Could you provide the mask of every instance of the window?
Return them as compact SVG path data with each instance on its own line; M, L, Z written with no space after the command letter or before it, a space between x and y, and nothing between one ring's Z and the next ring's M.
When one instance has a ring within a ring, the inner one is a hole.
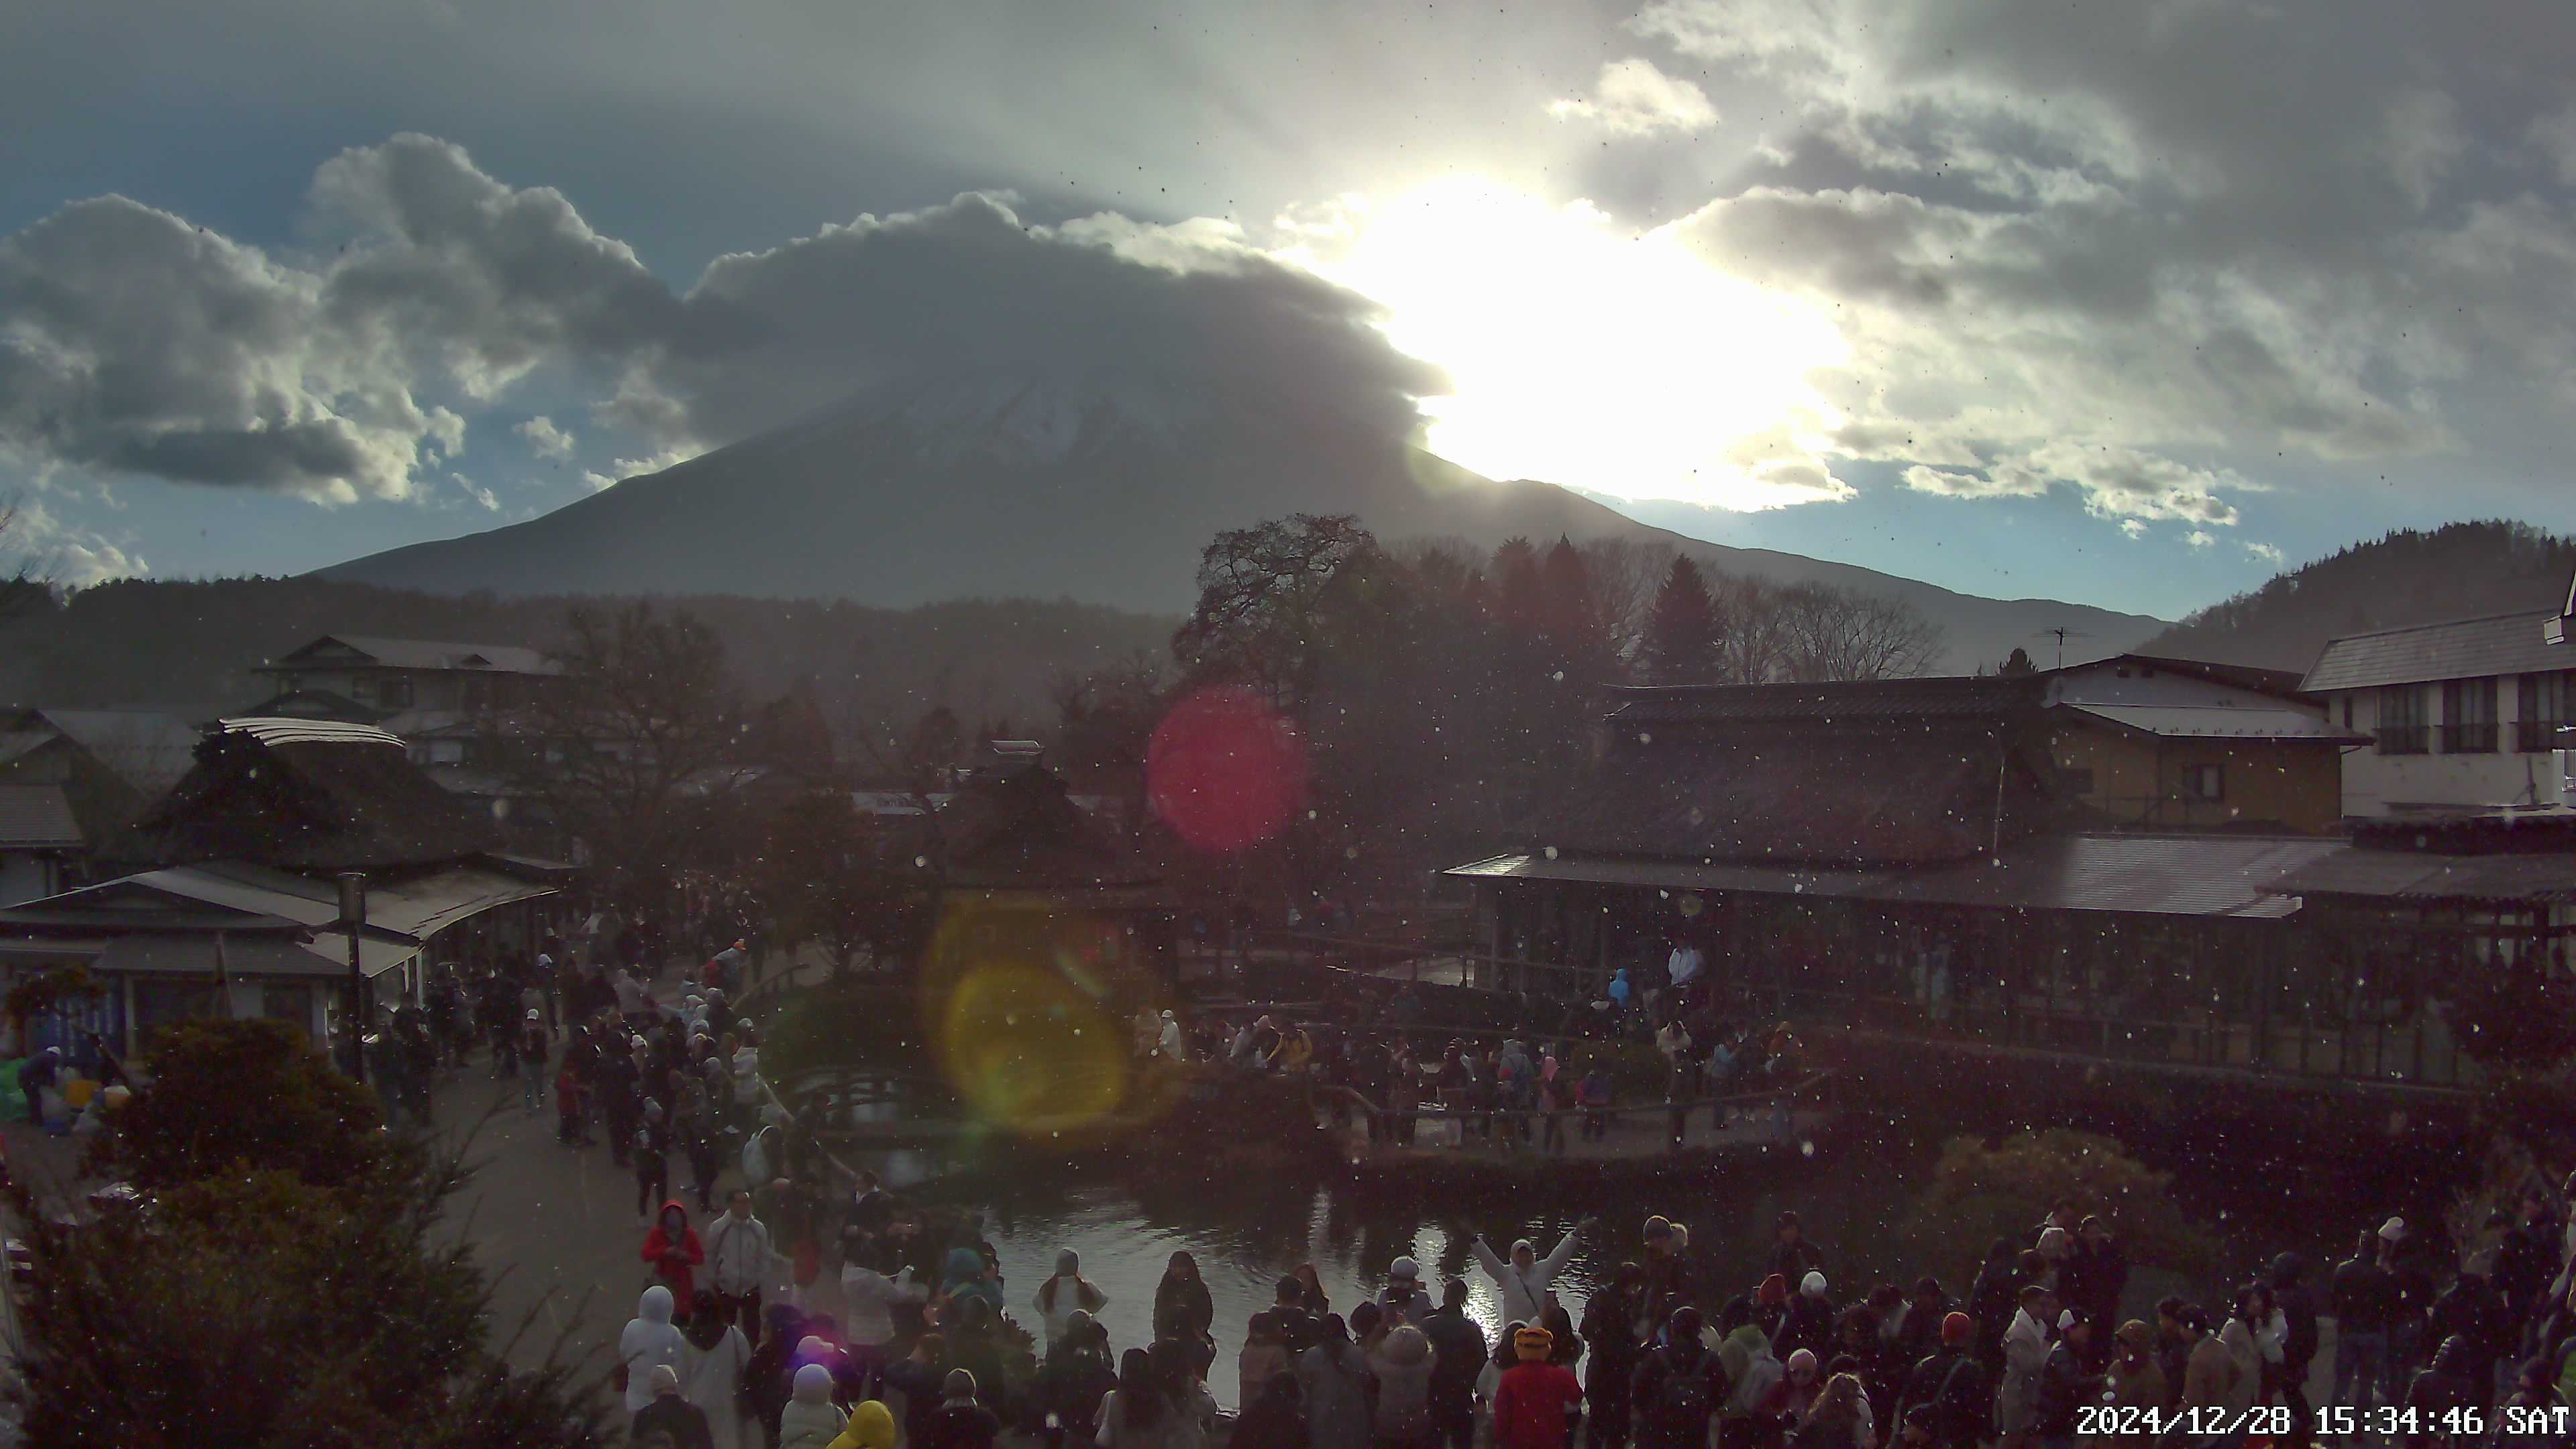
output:
M2199 764L2182 767L2182 791L2185 799L2194 802L2219 802L2225 800L2224 781L2224 767L2219 764Z
M2340 696L2340 722L2343 729L2348 730L2354 729L2355 711L2355 694L2348 692Z
M2497 680L2489 678L2447 681L2443 686L2443 751L2449 754L2494 753L2497 748Z
M387 708L408 708L413 702L413 684L409 676L389 675L378 680L378 703Z
M2427 688L2421 684L2383 686L2379 691L2377 701L2377 748L2381 754L2419 754L2428 750L2427 709Z
M2559 732L2568 719L2567 708L2569 675L2563 671L2521 675L2518 682L2516 749L2522 752L2540 752L2576 744L2576 740L2563 739Z

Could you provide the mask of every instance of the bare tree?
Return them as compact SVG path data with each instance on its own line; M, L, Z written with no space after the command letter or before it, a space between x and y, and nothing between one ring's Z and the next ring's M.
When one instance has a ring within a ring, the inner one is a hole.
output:
M1624 653L1642 634L1647 616L1679 550L1663 541L1601 536L1577 545L1585 564L1594 605L1615 649Z
M1786 677L1803 682L1888 679L1922 675L1939 657L1944 644L1942 631L1906 601L1812 582L1793 586L1779 593L1786 643Z
M28 529L18 498L0 499L0 623L55 603L54 584L35 555L26 548Z
M1198 572L1199 600L1192 614L1173 637L1173 651L1188 676L1234 680L1259 688L1274 705L1284 706L1304 696L1323 649L1318 637L1321 607L1330 585L1349 563L1378 555L1376 541L1351 515L1298 515L1220 533L1204 550Z
M1786 676L1790 652L1790 632L1780 590L1762 579L1745 576L1715 575L1709 580L1715 635L1716 678L1723 683L1756 684L1773 682Z

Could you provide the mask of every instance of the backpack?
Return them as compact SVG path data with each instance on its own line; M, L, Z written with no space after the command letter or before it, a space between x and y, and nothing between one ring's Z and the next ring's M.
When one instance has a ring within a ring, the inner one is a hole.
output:
M1650 1412L1658 1423L1679 1426L1704 1425L1717 1407L1707 1371L1708 1359L1704 1353L1685 1364L1667 1351L1667 1369Z
M1775 1356L1750 1359L1742 1382L1735 1385L1729 1406L1731 1413L1747 1416L1776 1413L1771 1401L1785 1386L1785 1368Z

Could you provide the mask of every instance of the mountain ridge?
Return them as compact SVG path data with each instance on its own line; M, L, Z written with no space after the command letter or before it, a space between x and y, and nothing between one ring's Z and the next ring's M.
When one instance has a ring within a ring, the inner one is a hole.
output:
M1534 479L1488 480L1413 444L1331 419L1282 417L1209 390L1106 377L1078 381L990 369L881 385L810 417L608 488L535 519L449 540L409 545L315 571L325 578L437 593L702 594L844 599L894 609L977 593L1070 599L1149 614L1187 611L1200 551L1216 533L1293 512L1354 514L1383 540L1454 536L1486 549L1512 537L1612 537L1670 544L1717 570L1785 583L1821 582L1907 600L1945 630L1948 670L1989 666L2051 625L2075 622L2103 652L2119 652L2166 626L2163 620L2052 600L1993 601L1849 564L1708 542L1642 522L1580 493Z

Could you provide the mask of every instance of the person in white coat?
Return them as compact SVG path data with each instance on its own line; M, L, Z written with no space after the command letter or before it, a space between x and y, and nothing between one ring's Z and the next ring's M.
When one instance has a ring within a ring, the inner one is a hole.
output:
M1546 1258L1537 1257L1533 1241L1523 1238L1513 1244L1508 1262L1497 1256L1480 1233L1471 1240L1470 1249L1483 1271L1494 1280L1502 1295L1501 1318L1535 1326L1543 1321L1546 1308L1553 1304L1552 1281L1570 1258L1580 1234L1598 1220L1588 1218L1564 1235Z
M705 1415L714 1449L758 1449L762 1437L741 1410L738 1390L752 1351L748 1340L713 1293L701 1289L698 1296L701 1307L682 1332L686 1346L679 1376L681 1395Z
M639 1298L636 1317L625 1326L619 1341L620 1364L627 1378L623 1404L630 1414L651 1405L653 1399L652 1376L655 1367L670 1367L676 1374L681 1369L687 1349L686 1340L673 1322L675 1303L671 1289L657 1284L645 1290Z
M2003 1336L2004 1362L1997 1399L1997 1422L2006 1449L2016 1449L2027 1441L2036 1405L2038 1384L2053 1346L2048 1323L2056 1314L2052 1295L2043 1287L2033 1283L2022 1288L2019 1308Z
M1044 1349L1051 1351L1068 1330L1073 1314L1082 1313L1096 1317L1108 1302L1105 1292L1081 1276L1080 1256L1072 1250L1063 1250L1057 1256L1054 1275L1040 1284L1032 1301L1042 1320Z
M930 1295L929 1286L915 1281L913 1270L905 1265L891 1279L882 1270L887 1264L883 1248L873 1248L843 1263L840 1280L844 1303L844 1331L848 1356L865 1382L873 1386L891 1361L889 1346L895 1337L894 1304L926 1302Z

